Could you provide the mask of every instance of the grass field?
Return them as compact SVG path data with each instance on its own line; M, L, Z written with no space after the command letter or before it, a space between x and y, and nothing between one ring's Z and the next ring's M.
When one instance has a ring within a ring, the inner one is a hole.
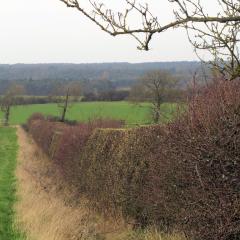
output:
M19 233L15 231L13 226L14 224L14 211L13 207L16 199L15 192L15 175L16 159L18 147L17 143L16 130L12 128L0 128L0 240L18 240L23 239Z
M150 106L147 102L140 105L136 105L125 102L84 102L74 104L69 110L67 114L67 119L71 120L86 121L93 118L98 117L111 118L125 120L128 125L141 124L146 124L151 123L151 116L149 106ZM13 107L10 118L10 124L16 125L25 123L28 118L32 113L36 112L40 112L49 115L59 115L59 110L56 104L37 104L33 105L17 106ZM163 122L170 119L173 113L176 108L176 104L170 104L166 103L162 105ZM2 114L0 111L0 118L2 118Z

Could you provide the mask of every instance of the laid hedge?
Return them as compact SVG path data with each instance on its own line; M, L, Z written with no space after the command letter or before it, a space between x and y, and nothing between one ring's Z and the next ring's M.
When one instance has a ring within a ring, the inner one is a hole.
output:
M143 197L143 190L147 181L149 163L154 150L158 147L163 131L161 127L143 127L130 130L120 130L108 129L104 130L100 129L96 130L90 138L87 145L84 149L83 153L79 159L79 168L84 174L79 176L79 181L83 192L87 193L88 197L101 209L108 211L112 209L121 210L125 217L130 216L136 220L136 224L146 224L148 220L146 213L147 209Z
M153 224L166 231L178 230L184 232L187 237L198 240L240 240L240 107L240 82L236 80L230 82L218 81L198 91L192 96L185 113L180 116L175 121L164 126L159 125L129 129L112 129L112 127L119 127L121 124L95 124L72 126L51 122L44 119L29 121L29 129L35 140L52 159L62 171L67 183L72 184L76 187L78 194L84 194L94 203L94 207L106 213L121 211L126 218L134 219L136 225L142 226ZM102 127L111 129L98 129Z

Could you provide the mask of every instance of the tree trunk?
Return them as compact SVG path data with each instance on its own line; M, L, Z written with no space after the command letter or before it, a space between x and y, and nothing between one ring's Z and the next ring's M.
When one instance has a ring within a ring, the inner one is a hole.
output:
M65 118L68 106L69 94L69 89L67 92L67 95L66 95L64 104L61 118L61 122L64 122L65 120Z
M159 123L160 119L160 108L155 108L154 111L153 115L154 113L153 120L155 124Z
M153 120L155 124L159 123L161 115L161 101L162 103L161 98L158 93L157 95L156 101L153 105Z
M9 121L10 111L10 106L7 106L5 112L4 119L5 117L4 121L4 125L7 126L9 125Z

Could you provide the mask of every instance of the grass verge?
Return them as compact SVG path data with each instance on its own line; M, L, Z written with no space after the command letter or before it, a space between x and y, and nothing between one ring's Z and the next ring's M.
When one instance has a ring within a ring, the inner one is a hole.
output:
M15 214L14 210L14 206L16 199L15 190L16 192L16 181L15 177L16 159L18 147L17 142L16 129L12 128L0 128L0 239L5 240L18 240L23 239L23 236L15 229L14 224L14 216Z

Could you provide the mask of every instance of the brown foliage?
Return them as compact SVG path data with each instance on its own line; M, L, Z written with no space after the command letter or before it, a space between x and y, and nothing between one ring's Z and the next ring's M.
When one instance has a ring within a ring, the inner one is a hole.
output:
M185 230L187 234L197 239L239 239L239 221L240 217L239 206L240 155L240 93L239 89L240 85L239 81L226 82L222 81L218 81L203 89L202 93L194 98L190 103L186 114L178 120L168 126L168 134L162 147L165 151L158 151L156 155L152 160L151 169L151 185L148 190L147 194L152 196L151 200L161 206L166 202L166 210L173 210L173 216L177 221L178 226ZM154 214L156 219L161 215L162 210L159 206ZM164 168L165 172L164 175L158 173Z

